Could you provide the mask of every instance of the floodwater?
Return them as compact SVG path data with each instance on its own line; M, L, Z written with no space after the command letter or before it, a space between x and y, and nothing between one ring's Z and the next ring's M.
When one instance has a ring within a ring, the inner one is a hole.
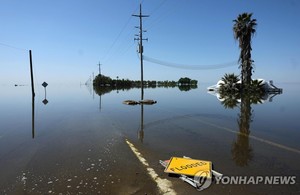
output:
M300 194L300 125L299 121L300 89L298 84L275 84L284 89L283 93L266 99L257 104L247 101L239 100L233 104L223 103L215 96L207 92L206 88L212 84L199 84L198 88L185 91L174 88L144 88L144 98L158 101L153 105L126 105L121 103L126 99L140 100L141 89L115 90L99 93L86 86L55 86L50 83L46 90L41 86L36 86L36 97L32 99L30 86L1 86L0 117L0 194L160 194L157 184L148 174L147 169L137 158L126 143L126 139L135 146L161 179L169 179L176 194ZM206 189L201 192L176 177L170 177L164 170L158 161L169 159L173 156L187 156L191 158L212 161L214 169L228 178L232 176L253 177L293 177L292 182L285 184L275 182L266 184L262 182L256 184L252 182L239 184L214 182Z

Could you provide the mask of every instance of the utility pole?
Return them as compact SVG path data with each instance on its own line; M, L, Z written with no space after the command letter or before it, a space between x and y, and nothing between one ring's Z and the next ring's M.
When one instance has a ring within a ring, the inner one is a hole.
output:
M140 55L141 71L141 88L142 90L141 99L142 101L144 97L143 84L143 40L147 40L148 42L148 39L143 39L143 32L147 32L145 31L143 31L142 24L142 18L145 17L149 17L149 15L142 15L142 6L140 3L140 11L139 15L134 14L131 16L139 17L140 21L140 25L139 27L140 31L139 34L139 38L134 38L134 40L139 40L139 51Z
M98 64L97 65L99 66L99 74L101 77L101 70L100 66L103 64L100 64L100 60Z
M32 52L33 51L29 50L29 54L30 66L31 84L32 92L32 137L34 140L35 134L35 122L34 118L35 119L34 115L35 109L35 98L34 83L33 74L32 59Z
M32 53L30 49L29 51L30 65L31 80L32 95L34 97L35 97L34 84L33 74L32 61Z

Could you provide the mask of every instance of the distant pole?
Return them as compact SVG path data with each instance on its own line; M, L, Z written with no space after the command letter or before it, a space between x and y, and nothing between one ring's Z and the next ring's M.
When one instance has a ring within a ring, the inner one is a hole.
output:
M143 40L149 40L147 39L143 39L143 35L142 18L145 17L149 17L149 15L142 15L142 6L140 3L140 11L139 15L132 14L134 15L131 16L139 17L140 21L140 27L139 25L140 30L139 34L139 38L135 38L134 40L139 40L139 51L140 55L141 71L141 86L142 92L141 97L142 101L144 97L143 84Z
M99 74L101 77L101 68L99 67L103 64L100 64L100 62L98 63L99 69Z
M35 97L34 86L33 74L32 61L32 54L31 50L29 50L30 64L31 79L32 94L33 97Z

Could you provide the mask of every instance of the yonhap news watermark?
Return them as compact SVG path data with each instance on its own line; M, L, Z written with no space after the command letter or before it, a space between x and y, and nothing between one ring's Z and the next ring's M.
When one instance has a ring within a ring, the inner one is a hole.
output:
M213 171L212 177L208 178L203 173L203 171L199 171L195 176L194 178L195 186L197 190L201 191L215 184L220 185L296 185L297 183L297 177L292 175L293 176L233 176L223 175L217 172Z
M256 185L260 184L269 185L291 185L296 184L296 176L227 176L223 175L222 177L215 177L215 182L216 184L231 185Z

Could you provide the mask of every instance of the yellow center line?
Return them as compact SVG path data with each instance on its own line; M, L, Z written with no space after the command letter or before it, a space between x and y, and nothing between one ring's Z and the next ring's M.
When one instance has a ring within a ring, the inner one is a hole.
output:
M176 195L176 193L173 188L172 184L169 180L160 178L153 168L150 167L148 162L146 160L133 144L126 139L126 142L130 148L142 164L147 167L148 174L150 175L152 179L156 182L157 186L158 187L160 192L165 195Z

